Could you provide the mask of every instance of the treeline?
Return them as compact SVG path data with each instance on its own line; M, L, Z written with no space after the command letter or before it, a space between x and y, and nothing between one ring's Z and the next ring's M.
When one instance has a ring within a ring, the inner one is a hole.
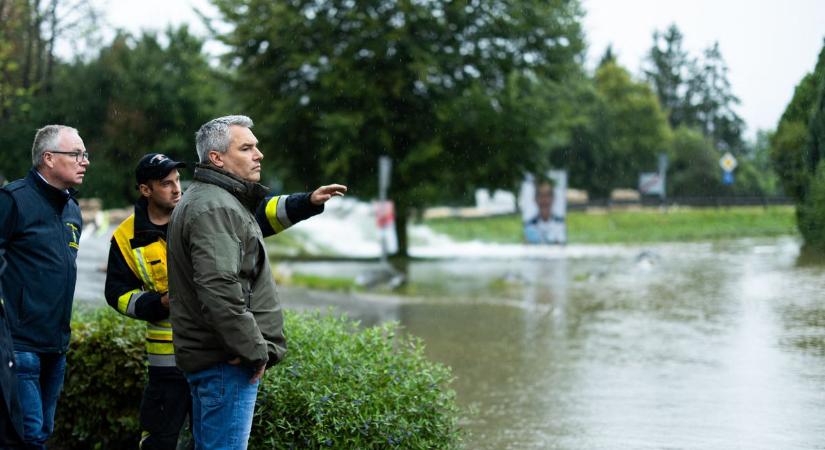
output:
M611 48L594 71L585 69L584 12L578 0L479 1L347 0L273 2L266 0L212 0L222 23L210 38L224 43L227 52L214 61L203 52L203 41L182 28L136 36L122 32L70 62L54 56L55 43L87 38L97 15L85 0L0 0L0 141L5 157L0 160L0 173L10 180L23 175L29 166L29 150L35 129L45 123L62 122L78 127L92 155L92 168L82 188L84 196L101 197L107 207L126 205L135 196L131 172L138 155L156 150L190 162L195 158L193 134L201 123L216 115L243 113L253 117L264 154L265 181L281 189L303 189L330 181L347 183L358 198L375 196L377 157L388 154L394 161L390 196L395 201L400 249L406 250L406 221L410 214L432 204L468 201L477 187L515 189L525 172L565 167L569 172L571 186L587 190L592 198L606 197L613 188L636 187L640 171L655 171L660 152L670 156L668 191L672 195L774 195L779 188L770 163L771 134L761 131L754 142L746 142L719 45L713 45L696 58L682 48L682 36L676 26L654 34L644 73L636 76L618 64ZM739 159L734 186L722 186L718 159L728 150Z

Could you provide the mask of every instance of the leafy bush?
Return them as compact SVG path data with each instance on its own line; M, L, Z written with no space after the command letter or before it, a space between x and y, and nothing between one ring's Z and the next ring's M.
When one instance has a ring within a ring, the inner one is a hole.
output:
M422 342L416 338L398 335L398 325L392 323L365 329L344 317L286 311L289 351L284 361L267 372L260 386L249 449L313 448L364 449L374 448L441 449L457 447L460 441L453 391L447 387L451 380L450 369L425 359ZM63 449L136 448L139 433L138 412L144 376L142 324L107 309L90 314L79 314L75 318L64 393L60 399L54 440Z
M396 336L397 325L392 323L359 331L356 324L342 317L317 313L307 314L287 314L287 328L290 348L286 360L267 373L261 389L250 444L252 449L291 448L312 448L367 449L371 448L440 449L456 447L460 438L457 428L457 413L453 391L445 389L451 378L450 371L444 366L430 362L425 358L421 341L415 338Z
M72 324L72 341L67 357L67 367L63 392L59 400L55 422L55 431L50 448L58 446L63 449L82 449L103 448L116 449L137 448L139 437L138 409L142 395L145 374L144 351L144 326L136 320L125 318L107 308L89 312L76 314Z

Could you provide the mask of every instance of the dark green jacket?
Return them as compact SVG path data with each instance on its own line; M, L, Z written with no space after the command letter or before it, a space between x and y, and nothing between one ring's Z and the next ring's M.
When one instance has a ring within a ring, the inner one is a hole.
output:
M187 373L196 372L239 357L243 364L253 367L274 365L283 358L286 351L282 313L261 229L278 232L305 218L322 211L323 207L311 206L308 193L276 197L264 203L268 189L259 184L247 182L224 171L208 166L199 166L194 172L194 180L173 212L167 232L167 247L170 306L170 318L174 332L173 340L178 367ZM270 226L259 224L259 218L268 217Z

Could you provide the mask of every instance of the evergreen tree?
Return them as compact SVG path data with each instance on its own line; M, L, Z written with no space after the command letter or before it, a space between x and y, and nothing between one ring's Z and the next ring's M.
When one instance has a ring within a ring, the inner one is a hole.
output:
M646 78L652 85L666 114L672 129L685 124L691 125L691 116L688 106L691 102L691 98L686 98L688 81L691 73L695 70L695 61L689 58L687 51L683 49L683 35L676 25L672 24L665 32L653 31L653 44L647 56L647 67L644 71Z
M797 86L792 99L781 118L776 132L771 140L772 150L771 155L779 176L787 193L796 198L797 208L797 224L805 242L805 249L820 252L825 248L825 208L823 201L825 197L825 167L822 158L825 147L825 45L823 45L814 71L806 75Z
M606 65L604 64L610 63L617 64L617 56L613 48L612 44L609 44L601 58L598 66L600 67Z
M700 69L695 71L688 84L688 89L684 100L685 104L684 110L689 113L692 117L686 119L686 123L691 125L696 124L711 141L718 150L723 153L729 151L738 155L744 151L742 136L745 121L734 111L733 106L740 104L740 100L732 92L731 86L727 76L728 68L722 57L718 42L705 50Z
M821 80L825 79L825 47L824 45L813 72L805 75L796 87L792 98L779 120L776 131L771 139L771 157L776 171L782 183L785 193L800 202L804 201L809 181L815 169L819 159L818 152L811 152L808 146L809 128L817 100L818 91Z

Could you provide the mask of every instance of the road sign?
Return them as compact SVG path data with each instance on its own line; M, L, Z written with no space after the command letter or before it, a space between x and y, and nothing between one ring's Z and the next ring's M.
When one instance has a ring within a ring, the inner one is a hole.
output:
M720 167L726 172L732 172L736 168L738 163L736 159L730 152L726 152L719 160Z

